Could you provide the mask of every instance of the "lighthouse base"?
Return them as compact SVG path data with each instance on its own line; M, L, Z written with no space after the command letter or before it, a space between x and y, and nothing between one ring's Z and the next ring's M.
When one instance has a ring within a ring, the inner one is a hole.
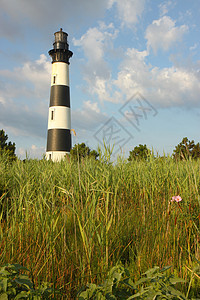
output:
M66 155L66 154L70 154L70 152L58 151L49 151L47 152L46 153L46 158L47 160L51 160L55 162L58 162L65 159Z

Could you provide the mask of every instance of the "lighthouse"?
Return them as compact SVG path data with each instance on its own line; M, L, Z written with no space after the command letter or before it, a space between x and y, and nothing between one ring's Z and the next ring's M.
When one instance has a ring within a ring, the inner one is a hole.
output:
M48 119L48 132L47 139L46 158L47 160L58 161L62 160L70 151L71 147L71 123L70 100L69 73L69 60L73 54L69 49L68 41L67 40L68 34L64 32L61 27L60 31L54 33L55 37L55 40L53 44L53 49L49 51L49 55L51 56L52 60L51 90L50 95L50 99Z

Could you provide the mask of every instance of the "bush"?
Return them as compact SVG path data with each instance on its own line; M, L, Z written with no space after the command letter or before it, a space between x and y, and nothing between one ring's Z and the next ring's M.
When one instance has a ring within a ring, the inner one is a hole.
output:
M30 271L26 268L18 264L7 264L1 268L0 271L0 300L21 299L50 299L50 295L52 294L52 290L47 283L43 283L41 286L36 289L35 289L33 281L32 281L26 273Z
M126 300L133 299L147 299L151 300L156 299L187 299L180 291L175 288L175 284L180 282L184 282L184 280L179 278L174 277L172 274L167 275L166 271L171 267L166 267L161 269L157 266L149 270L143 274L143 277L134 283L131 278L128 270L122 266L114 266L108 274L107 280L103 284L98 286L94 284L89 284L85 291L80 291L78 295L78 300L95 299L111 299L109 300L120 299Z

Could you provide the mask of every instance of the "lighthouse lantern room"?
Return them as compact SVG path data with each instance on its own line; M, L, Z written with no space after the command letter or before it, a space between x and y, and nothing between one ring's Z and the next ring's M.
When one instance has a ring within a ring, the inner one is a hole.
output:
M54 33L55 37L55 40L53 44L53 49L49 51L49 54L52 58L52 65L51 86L50 99L48 121L48 133L47 137L46 160L60 161L70 152L71 146L71 123L70 100L69 75L69 60L73 54L69 49L67 39L68 33L63 32L62 27L59 32Z

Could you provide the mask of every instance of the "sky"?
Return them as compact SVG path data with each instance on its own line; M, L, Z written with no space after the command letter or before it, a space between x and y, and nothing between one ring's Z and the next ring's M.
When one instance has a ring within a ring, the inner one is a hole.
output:
M200 121L200 46L199 38L200 24L200 0L100 0L33 0L0 0L0 129L5 130L9 141L16 142L16 153L19 158L42 158L46 150L48 109L49 109L51 70L52 65L48 51L53 48L54 33L62 28L68 35L69 48L73 53L69 66L72 127L77 134L72 136L72 145L84 142L92 149L103 148L103 144L114 149L112 154L128 156L130 151L140 144L144 145L160 154L171 154L184 137L200 143L199 125Z

